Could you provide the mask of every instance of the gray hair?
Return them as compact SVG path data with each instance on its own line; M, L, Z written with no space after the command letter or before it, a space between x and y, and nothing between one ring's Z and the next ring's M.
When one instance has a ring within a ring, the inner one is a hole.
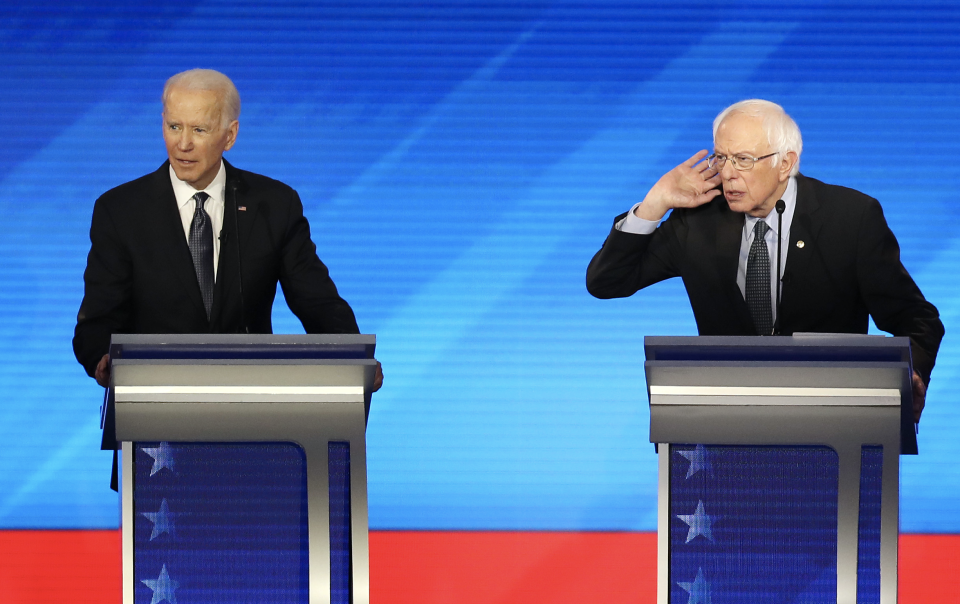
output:
M759 99L750 99L738 102L724 109L715 119L713 125L713 135L715 141L718 128L725 118L734 113L739 113L754 117L762 118L762 126L772 150L779 153L796 152L797 160L790 175L796 175L799 171L800 158L802 151L802 138L799 128L795 122L785 111L781 106L770 101Z
M168 79L163 90L162 101L165 106L170 90L176 87L192 90L212 91L219 95L221 107L221 116L222 126L225 127L239 118L241 107L240 96L233 82L223 73L208 69L193 69L176 74Z

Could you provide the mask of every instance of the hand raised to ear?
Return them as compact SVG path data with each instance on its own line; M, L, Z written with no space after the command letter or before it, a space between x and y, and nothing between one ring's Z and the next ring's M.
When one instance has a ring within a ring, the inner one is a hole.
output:
M690 158L662 176L646 195L643 201L634 211L636 216L647 220L658 221L671 209L696 207L708 203L722 193L718 188L722 180L716 169L710 167L702 160L710 153L706 150L701 150Z

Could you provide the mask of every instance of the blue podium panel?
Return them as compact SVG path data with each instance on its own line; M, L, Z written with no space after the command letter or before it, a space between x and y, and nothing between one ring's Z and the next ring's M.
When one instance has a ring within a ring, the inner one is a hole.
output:
M182 604L235 604L241 602L268 602L278 604L306 604L309 599L307 500L307 478L304 451L290 443L225 444L139 443L134 447L134 549L135 603L149 604L166 601Z
M670 477L670 601L675 603L704 602L719 604L751 602L756 604L794 602L833 604L837 603L838 455L828 447L671 445Z
M352 604L352 557L350 475L350 442L328 442L329 511L330 549L331 604Z
M294 443L200 443L138 442L133 449L134 565L134 602L152 604L164 601L183 603L230 604L241 602L269 602L273 604L306 604L309 600L309 539L306 458L302 449ZM350 466L350 442L338 442L328 444L331 572L331 604L348 604L353 601Z
M812 446L730 446L670 445L670 602L710 602L717 604L744 602L801 602L805 604L837 602L837 562L839 459L833 448ZM879 604L881 597L881 522L883 446L862 446L860 478L857 583L857 604Z
M876 445L861 446L861 461L858 532L857 597L857 604L881 604L881 546L883 447Z

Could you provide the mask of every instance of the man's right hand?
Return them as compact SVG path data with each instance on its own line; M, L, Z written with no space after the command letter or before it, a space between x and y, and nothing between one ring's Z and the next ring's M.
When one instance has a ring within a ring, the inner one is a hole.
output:
M96 368L94 376L98 384L105 388L109 386L110 376L110 359L109 354L105 354L99 362Z
M646 195L642 203L633 212L639 218L658 222L670 209L695 207L708 203L722 193L717 187L721 182L721 178L717 171L701 161L710 153L706 150L702 150L661 177Z

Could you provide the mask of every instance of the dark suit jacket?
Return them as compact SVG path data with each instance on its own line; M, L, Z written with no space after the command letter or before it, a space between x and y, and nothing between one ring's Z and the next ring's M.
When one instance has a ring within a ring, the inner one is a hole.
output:
M927 383L944 331L936 308L926 300L900 261L899 247L876 200L854 190L830 185L798 174L796 208L790 232L789 252L784 270L780 320L781 332L867 333L869 313L880 330L911 338L914 368ZM651 284L676 276L682 277L701 335L755 335L750 313L736 282L744 215L731 211L722 194L710 203L693 209L677 209L650 235L635 235L612 229L600 251L594 256L587 271L587 289L598 298L626 297Z
M165 161L157 171L108 191L95 204L90 232L91 248L84 277L85 290L73 341L76 356L91 377L101 357L108 352L111 333L243 333L246 325L251 333L272 333L271 316L278 281L293 313L300 319L307 333L359 333L353 311L340 296L323 263L318 259L298 194L286 184L226 164L227 190L217 275L211 317L208 321ZM243 305L241 301L233 204L230 189L236 187L237 218L242 275Z

